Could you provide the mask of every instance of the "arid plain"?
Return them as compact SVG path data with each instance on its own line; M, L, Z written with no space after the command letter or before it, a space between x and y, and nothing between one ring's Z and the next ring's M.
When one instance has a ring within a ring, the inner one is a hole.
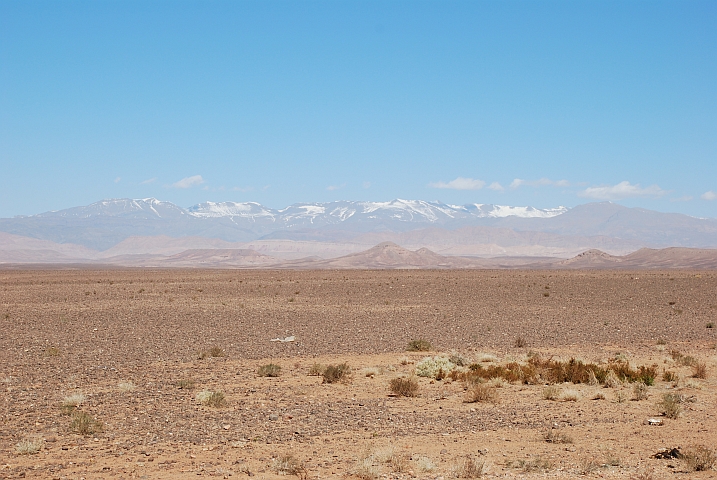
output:
M335 271L80 269L76 270L0 270L0 478L193 478L198 476L277 478L435 478L504 477L527 478L715 478L717 472L709 464L717 444L717 274L713 271L616 271L368 270ZM418 387L407 396L397 396L390 386L399 377ZM334 384L325 367L345 364L351 371ZM406 351L410 341L421 339L431 343L431 351ZM429 356L446 369L425 377ZM572 370L576 384L555 376L556 369ZM278 364L280 371L263 369L278 376L259 376L260 367Z

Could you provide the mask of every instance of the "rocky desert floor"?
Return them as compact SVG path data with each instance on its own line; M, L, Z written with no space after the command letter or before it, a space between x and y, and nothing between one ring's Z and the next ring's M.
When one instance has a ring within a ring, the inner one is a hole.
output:
M0 270L0 478L194 478L198 476L276 478L431 478L717 478L712 464L717 447L717 273L706 271L388 271L75 270ZM560 365L591 365L602 372L617 366L635 373L641 366L654 373L645 383L621 376L559 383L544 371L512 379L504 372L527 371L542 361ZM415 396L397 396L390 386L396 378L415 383ZM406 351L408 343L419 338L431 343L431 351ZM344 364L350 372L336 381L325 368ZM429 356L447 369L426 377ZM493 372L495 378L478 378L476 372Z

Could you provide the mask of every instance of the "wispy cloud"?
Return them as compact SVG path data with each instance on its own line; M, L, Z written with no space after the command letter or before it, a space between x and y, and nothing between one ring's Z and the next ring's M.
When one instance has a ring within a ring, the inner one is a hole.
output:
M685 202L693 200L693 196L681 196L683 197L673 198L669 200L672 202Z
M664 195L668 192L655 185L643 188L638 184L634 185L627 181L623 181L613 186L608 186L590 187L577 194L582 197L606 200L616 200L634 197L659 197Z
M172 183L172 187L184 189L199 185L204 183L204 180L201 175L195 175L188 177L184 178L173 184Z
M255 189L252 187L240 187L236 186L232 188L232 191L247 192L253 191Z
M331 191L339 190L340 189L344 188L346 184L341 184L343 185L333 185L326 187L326 190Z
M505 189L501 184L497 182L493 182L486 188L496 191L504 191Z
M570 186L570 182L566 180L559 180L555 181L547 178L543 178L536 180L527 180L516 178L511 183L509 188L514 189L524 186L529 186L536 187L545 186L566 187Z
M154 177L149 179L148 179L141 182L140 181L140 185L145 185L154 183L157 179L158 178Z
M699 197L704 200L709 200L709 201L717 199L717 193L711 190L707 192L706 192Z
M114 183L119 183L121 181L121 177L117 177L114 179Z
M371 182L365 181L362 185L364 189L369 189L371 186Z
M442 181L430 183L428 186L432 188L448 189L463 190L477 190L482 189L486 182L478 179L467 178L461 177L457 177L457 178L448 182L444 182Z

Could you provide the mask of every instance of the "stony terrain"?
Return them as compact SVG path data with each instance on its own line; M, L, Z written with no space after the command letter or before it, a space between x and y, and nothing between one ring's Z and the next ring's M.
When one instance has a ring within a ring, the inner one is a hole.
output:
M466 461L483 465L484 476L527 478L715 478L716 470L694 472L685 458L654 459L655 452L675 447L686 453L700 445L715 449L717 427L717 273L708 271L586 271L398 270L304 271L80 269L56 271L0 270L0 478L187 478L199 475L226 477L347 477L446 478L470 476ZM392 397L389 382L397 377L411 378L422 358L443 353L482 365L528 364L530 358L578 358L601 365L616 357L634 367L656 365L659 373L643 400L634 400L634 385L558 384L555 400L546 399L544 382L491 382L497 400L466 404L466 381L418 377L417 397ZM327 385L311 369L346 362L352 371L348 379ZM658 403L666 392L678 395L682 411L677 419L665 418ZM94 432L78 433L72 424L79 411L102 423ZM215 407L201 403L196 396L204 391L222 391L225 404ZM420 338L431 341L433 352L405 352L408 341ZM282 366L279 377L259 377L258 368L271 362ZM704 364L708 378L692 378L696 364ZM679 380L663 378L663 371L675 374ZM66 403L74 394L76 409ZM644 424L650 418L663 425Z

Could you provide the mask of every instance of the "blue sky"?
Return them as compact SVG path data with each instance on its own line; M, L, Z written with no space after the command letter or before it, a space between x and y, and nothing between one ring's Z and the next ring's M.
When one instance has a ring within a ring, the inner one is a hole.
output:
M272 207L311 201L415 199L550 207L606 200L658 210L717 218L717 3L713 1L586 1L352 2L10 1L0 1L0 217L85 205L104 198L157 197L186 207L205 200L257 201Z

